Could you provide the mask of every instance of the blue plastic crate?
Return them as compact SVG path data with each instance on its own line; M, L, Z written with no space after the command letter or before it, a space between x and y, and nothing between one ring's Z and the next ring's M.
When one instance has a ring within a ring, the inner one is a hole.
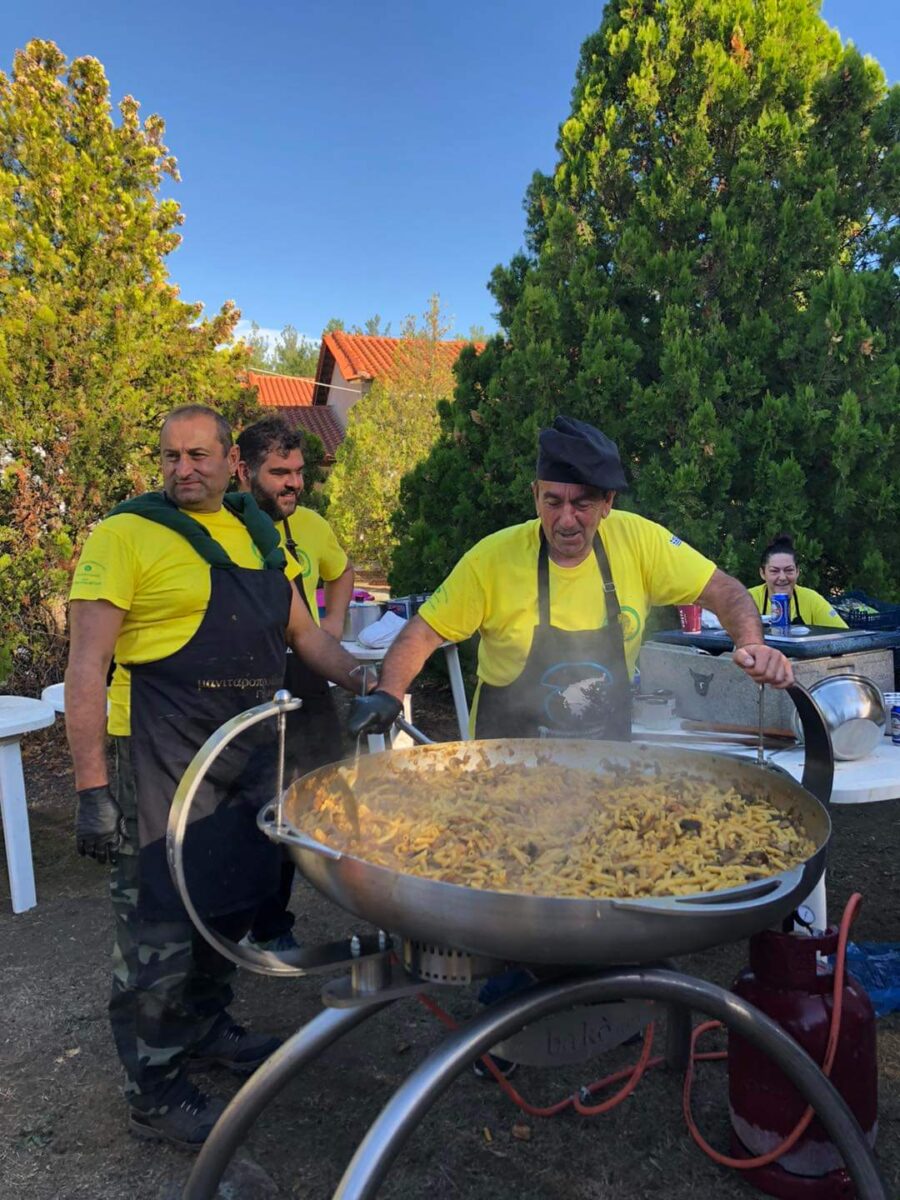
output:
M890 603L877 600L870 597L862 591L849 591L834 601L834 607L851 628L862 628L874 630L891 630L900 628L900 604ZM865 606L870 611L866 611L860 606Z

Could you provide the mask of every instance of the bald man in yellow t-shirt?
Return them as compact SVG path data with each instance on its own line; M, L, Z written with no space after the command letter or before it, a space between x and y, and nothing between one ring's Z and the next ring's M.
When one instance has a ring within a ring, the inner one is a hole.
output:
M287 565L273 524L249 497L225 495L238 458L227 421L205 405L188 405L170 412L160 432L160 453L164 490L127 501L90 533L75 571L70 603L70 648L65 697L66 722L78 792L75 835L79 852L110 864L115 930L110 1018L117 1050L126 1074L130 1133L197 1150L226 1106L224 1100L199 1091L188 1076L188 1066L216 1063L247 1075L278 1047L279 1040L246 1030L229 1015L231 965L198 935L171 878L166 853L166 828L176 786L199 749L224 722L271 697L283 682L286 639L309 665L350 689L358 689L355 661L311 619L285 573ZM263 721L227 744L196 792L182 857L194 907L207 924L234 941L246 933L258 904L277 887L280 855L256 827L257 812L272 797L277 742L275 721ZM118 768L115 791L110 787L107 763L106 675L114 655L117 666L111 692L108 731L114 738Z
M735 642L734 661L757 682L783 688L793 681L790 663L780 652L765 644L758 611L744 587L666 529L635 514L613 511L615 496L627 484L617 446L593 425L559 416L540 436L536 482L531 486L538 518L491 534L471 549L402 631L385 657L378 690L353 703L349 725L351 734L384 730L399 712L402 697L430 654L445 640L460 641L479 631L478 688L472 722L476 737L586 736L625 739L630 738L630 681L649 610L655 604L699 603L715 612Z

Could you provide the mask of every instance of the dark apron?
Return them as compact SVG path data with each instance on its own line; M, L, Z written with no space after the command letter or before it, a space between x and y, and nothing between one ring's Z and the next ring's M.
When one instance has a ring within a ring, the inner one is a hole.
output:
M793 625L805 625L799 606L799 598L796 591L792 594L791 601L791 605L796 607L796 616L792 617L790 623ZM769 602L770 598L767 588L764 587L764 602L761 615L765 615L769 609Z
M478 738L529 737L586 737L628 741L631 737L631 690L624 649L624 637L619 618L620 608L605 549L596 533L593 545L606 600L606 625L599 629L568 631L550 625L549 554L542 530L538 563L538 600L539 620L534 629L530 651L520 675L512 683L499 687L481 683L475 732Z
M290 612L290 586L282 570L257 570L232 566L227 569L211 567L211 597L200 627L187 644L169 657L145 664L131 664L131 753L137 797L139 840L139 917L149 921L185 920L187 916L167 867L165 838L171 800L185 770L204 742L221 724L250 707L272 699L284 678L285 634ZM184 865L191 897L201 917L211 917L253 907L277 888L281 851L257 830L256 813L274 795L277 747L276 722L264 721L243 732L218 756L196 794L184 843Z
M283 687L304 701L301 708L286 715L286 767L289 778L334 761L341 756L343 742L342 733L328 681L305 663L289 646ZM286 517L282 522L285 534L285 546L298 563L302 563ZM301 576L297 576L293 583L305 608L312 615Z

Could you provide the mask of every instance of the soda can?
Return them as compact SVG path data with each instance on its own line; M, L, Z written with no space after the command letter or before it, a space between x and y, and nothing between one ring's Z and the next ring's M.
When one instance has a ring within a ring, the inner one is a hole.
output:
M405 620L407 620L412 616L414 611L411 596L390 598L385 604L385 611L391 611Z
M900 705L894 705L891 709L890 718L891 716L891 737L893 745L900 745Z
M790 594L780 593L771 596L771 616L770 627L773 632L777 632L783 635L790 632Z

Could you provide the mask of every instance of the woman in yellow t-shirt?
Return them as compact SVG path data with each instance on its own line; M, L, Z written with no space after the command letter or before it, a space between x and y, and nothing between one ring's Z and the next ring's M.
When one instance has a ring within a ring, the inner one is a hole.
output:
M786 534L779 534L764 550L761 557L759 571L763 583L748 589L761 614L765 615L770 612L772 595L787 594L790 598L791 625L819 626L847 628L846 624L827 599L811 589L798 586L799 570L792 538Z

